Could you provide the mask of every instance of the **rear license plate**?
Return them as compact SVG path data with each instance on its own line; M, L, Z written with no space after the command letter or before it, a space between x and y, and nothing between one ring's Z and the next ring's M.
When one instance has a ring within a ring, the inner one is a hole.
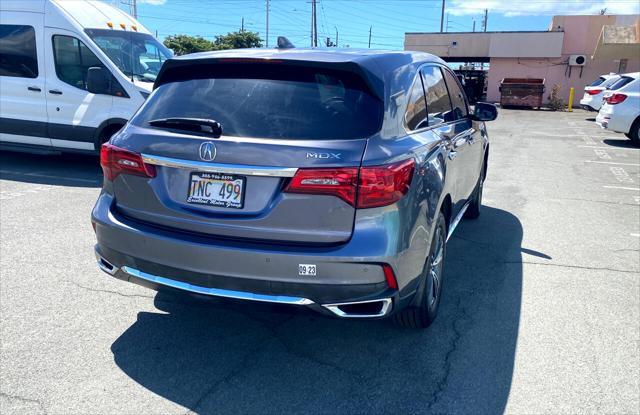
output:
M187 203L204 205L227 208L241 209L243 208L246 177L219 173L199 172L192 172L190 178L187 199Z

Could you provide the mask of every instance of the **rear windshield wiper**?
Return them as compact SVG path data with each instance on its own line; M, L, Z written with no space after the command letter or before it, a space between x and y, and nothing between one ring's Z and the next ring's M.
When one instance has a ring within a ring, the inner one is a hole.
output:
M176 117L174 118L164 118L152 120L147 123L150 125L156 127L166 128L203 133L217 138L222 135L222 125L217 121L210 119L188 118L182 118Z

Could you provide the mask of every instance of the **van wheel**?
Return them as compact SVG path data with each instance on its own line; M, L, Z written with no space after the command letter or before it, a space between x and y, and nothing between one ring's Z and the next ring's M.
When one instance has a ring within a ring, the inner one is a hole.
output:
M635 145L640 146L640 118L638 118L633 123L629 132L625 134Z
M98 151L102 144L103 144L109 141L112 136L122 129L123 125L115 124L113 124L103 129L99 136Z
M430 251L425 264L422 278L424 281L422 288L420 303L416 306L410 306L400 311L394 315L394 322L400 326L407 328L426 328L430 326L436 318L441 298L445 256L446 252L446 228L444 215L440 212L438 216L436 225L431 243Z
M481 211L483 191L484 177L484 170L485 172L484 165L481 170L481 173L475 188L469 205L466 211L465 210L464 218L471 219L477 219L480 215Z

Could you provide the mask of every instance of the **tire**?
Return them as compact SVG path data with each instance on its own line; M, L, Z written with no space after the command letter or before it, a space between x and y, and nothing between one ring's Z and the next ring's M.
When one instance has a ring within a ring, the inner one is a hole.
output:
M640 118L639 118L634 121L629 132L630 133L625 134L636 146L640 146Z
M119 131L122 129L123 125L114 124L104 128L99 137L98 149L105 143L109 141L113 135L114 135Z
M464 214L464 218L469 219L476 219L480 216L482 203L483 189L484 180L485 172L485 168L483 164L480 175L472 196L471 201L467 209Z
M446 253L446 224L444 215L440 212L437 219L437 223L434 229L430 250L424 266L422 278L424 282L421 286L420 300L419 304L415 306L409 306L397 312L393 317L395 323L402 327L415 329L420 328L426 328L430 326L436 318L441 298L444 269L444 264Z

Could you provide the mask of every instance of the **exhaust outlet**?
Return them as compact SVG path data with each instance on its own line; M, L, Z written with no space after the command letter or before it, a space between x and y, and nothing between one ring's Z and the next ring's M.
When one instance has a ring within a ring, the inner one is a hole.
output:
M113 275L118 271L118 267L115 266L108 261L99 254L97 252L95 253L96 257L97 263L100 269L110 275Z
M392 303L392 298L386 298L384 299L380 299L357 302L339 303L322 305L336 315L342 318L369 318L382 317L388 314L391 309Z

